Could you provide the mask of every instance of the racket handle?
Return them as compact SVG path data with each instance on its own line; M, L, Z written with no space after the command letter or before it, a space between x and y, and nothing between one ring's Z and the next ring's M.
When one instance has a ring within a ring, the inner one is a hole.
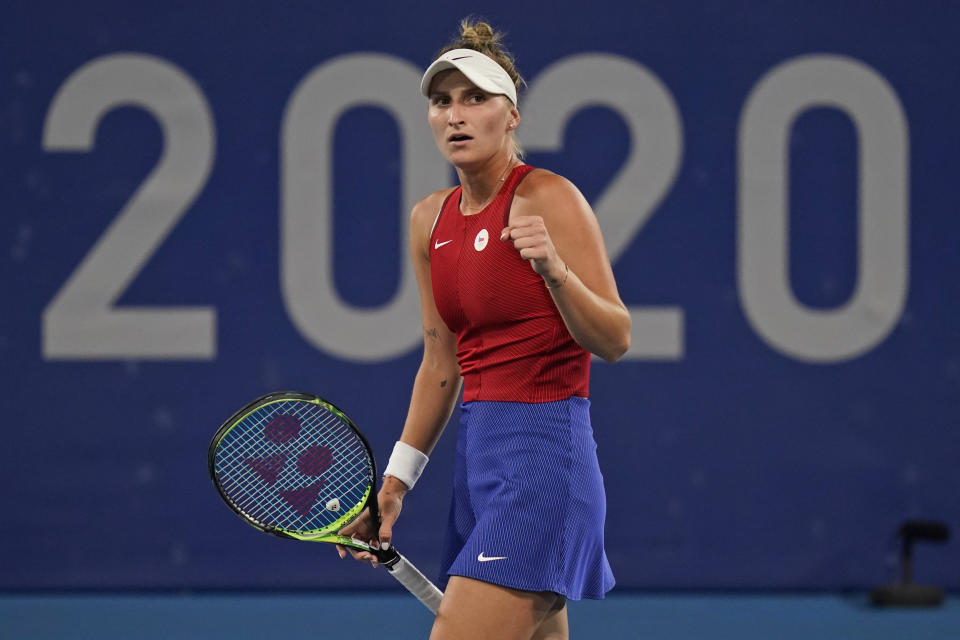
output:
M392 576L397 580L434 614L437 613L443 593L411 563L398 553L398 561L386 565Z

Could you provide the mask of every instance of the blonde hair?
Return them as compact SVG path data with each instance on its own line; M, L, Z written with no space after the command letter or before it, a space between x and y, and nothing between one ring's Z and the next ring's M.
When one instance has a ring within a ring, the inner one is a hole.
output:
M519 96L520 89L526 84L516 67L515 60L513 56L502 43L505 34L494 30L492 26L486 22L470 17L466 17L460 21L460 35L441 49L436 58L451 50L461 48L470 49L483 53L501 66L513 82ZM523 158L523 151L517 139L515 129L510 133L513 154L519 158Z

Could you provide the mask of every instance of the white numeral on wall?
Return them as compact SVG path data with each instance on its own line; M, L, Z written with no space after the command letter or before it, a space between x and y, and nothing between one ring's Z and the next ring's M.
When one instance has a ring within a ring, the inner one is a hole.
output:
M205 184L214 160L214 126L210 110L201 91L187 75L166 61L144 55L118 54L92 60L72 74L56 93L45 123L42 145L46 151L92 151L98 125L107 112L126 105L143 108L157 120L163 132L164 148L158 164L80 263L43 312L43 354L46 359L120 359L129 358L210 359L216 352L216 311L210 307L173 308L115 307L117 300L193 202Z
M769 346L800 361L833 362L855 358L879 344L890 332L900 318L908 292L908 131L903 109L893 90L879 74L860 62L840 56L812 56L795 59L773 69L761 79L748 98L742 114L739 135L738 277L740 297L750 324ZM794 298L789 279L788 194L790 172L788 146L792 125L801 113L816 106L840 109L854 122L858 137L859 179L858 202L859 237L856 288L849 301L837 308L826 310L808 308Z

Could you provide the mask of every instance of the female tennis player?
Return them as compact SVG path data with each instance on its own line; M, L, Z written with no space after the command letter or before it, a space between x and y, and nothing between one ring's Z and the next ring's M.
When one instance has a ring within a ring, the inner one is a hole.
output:
M368 519L358 519L343 533L388 546L405 494L413 488L453 410L463 383L463 401L456 453L453 501L444 549L445 592L430 638L436 640L568 638L566 598L601 598L615 583L602 544L606 501L589 416L588 384L591 353L615 362L629 347L630 317L619 295L597 221L586 199L566 178L523 164L515 134L520 121L516 92L523 82L499 37L487 23L465 21L459 39L444 48L422 77L421 92L429 99L428 120L440 152L457 170L460 186L435 192L417 203L411 212L410 251L419 287L424 335L424 355L415 380L405 426L387 466L379 500L383 523L377 532ZM370 554L350 551L358 559L377 563Z

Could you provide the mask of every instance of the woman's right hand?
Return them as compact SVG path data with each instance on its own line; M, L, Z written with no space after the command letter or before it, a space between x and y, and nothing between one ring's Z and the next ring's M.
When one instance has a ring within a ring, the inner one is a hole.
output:
M392 545L392 528L401 512L403 498L408 490L405 484L391 476L385 476L380 490L377 497L381 520L379 530L375 530L374 525L370 516L369 509L365 509L358 518L339 531L339 535L350 537L366 542L375 549L388 548ZM341 545L335 545L342 560L348 552L354 559L371 563L373 567L378 567L378 561L375 555L365 551L345 547Z

